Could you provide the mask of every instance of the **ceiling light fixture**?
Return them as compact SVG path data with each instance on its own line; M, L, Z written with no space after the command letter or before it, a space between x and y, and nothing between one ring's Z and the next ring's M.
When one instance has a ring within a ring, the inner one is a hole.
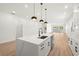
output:
M16 15L14 14L17 12L13 11L11 13L12 15Z
M28 5L26 4L23 6L26 8L28 8Z
M67 7L69 6L65 5L65 9L69 8Z
M27 18L29 17L27 16L26 16Z
M46 21L47 17L47 9L45 7L45 22L43 23L49 23Z
M31 17L31 19L35 21L36 19L37 21L37 17L35 15L35 2L33 6L34 6L34 16Z
M43 3L40 3L41 7L41 20L38 22L44 22L44 20L42 18L42 7Z
M46 20L44 23L48 23Z
M77 10L76 8L74 11L75 13L79 11Z
M76 24L75 28L78 29L78 26Z

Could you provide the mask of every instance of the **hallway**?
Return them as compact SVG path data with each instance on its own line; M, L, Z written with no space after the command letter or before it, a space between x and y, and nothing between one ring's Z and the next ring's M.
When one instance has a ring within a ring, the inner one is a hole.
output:
M53 37L54 42L53 40L54 45L52 50L50 51L49 56L72 56L73 55L70 48L69 49L68 42L66 34L62 33L53 33L54 35L54 39Z

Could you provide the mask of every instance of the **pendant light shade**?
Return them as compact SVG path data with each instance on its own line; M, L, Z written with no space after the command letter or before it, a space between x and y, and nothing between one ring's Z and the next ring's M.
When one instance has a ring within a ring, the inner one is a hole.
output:
M46 20L44 23L48 23Z
M45 21L41 19L39 22L43 22Z
M31 19L37 19L37 17L36 16L32 16Z
M34 16L31 17L32 20L37 20L37 17L35 15L35 2L34 4Z

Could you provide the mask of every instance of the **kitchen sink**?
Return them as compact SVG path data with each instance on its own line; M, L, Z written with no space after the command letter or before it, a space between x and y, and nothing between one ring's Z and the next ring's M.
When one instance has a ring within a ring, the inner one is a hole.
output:
M49 36L42 36L38 38L43 39L44 39L48 37Z

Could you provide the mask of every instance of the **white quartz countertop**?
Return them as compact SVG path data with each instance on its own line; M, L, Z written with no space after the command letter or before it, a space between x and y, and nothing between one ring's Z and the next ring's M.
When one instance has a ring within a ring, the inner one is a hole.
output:
M34 35L28 36L24 36L20 38L18 38L18 39L26 41L30 43L37 44L38 45L42 43L43 41L48 40L46 39L50 37L50 35L46 34L46 36L49 36L47 38L43 39L41 39Z

